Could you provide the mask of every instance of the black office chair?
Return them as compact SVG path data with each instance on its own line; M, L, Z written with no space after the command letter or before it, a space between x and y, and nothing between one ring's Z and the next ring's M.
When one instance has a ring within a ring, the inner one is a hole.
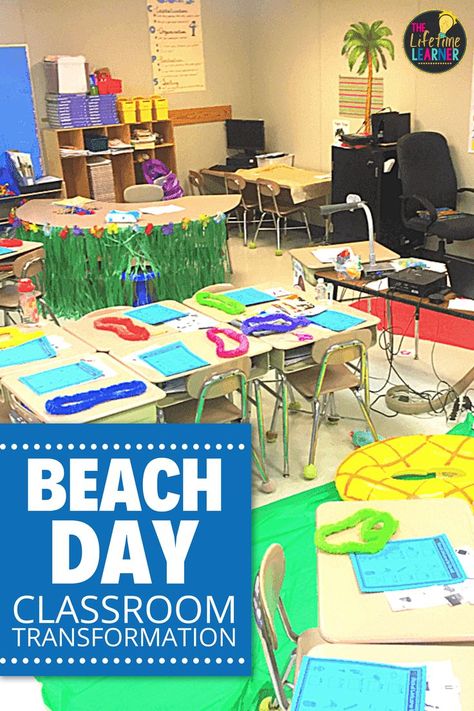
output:
M457 241L464 241L474 238L474 215L463 213L455 218L438 218L436 208L446 207L456 210L458 193L467 192L474 192L474 188L458 188L456 177L447 141L441 134L433 132L414 132L403 136L397 142L397 152L402 190L402 222L407 229L423 233L424 237L435 236L439 239L439 254L444 255L447 244ZM426 218L419 215L418 211L426 211Z

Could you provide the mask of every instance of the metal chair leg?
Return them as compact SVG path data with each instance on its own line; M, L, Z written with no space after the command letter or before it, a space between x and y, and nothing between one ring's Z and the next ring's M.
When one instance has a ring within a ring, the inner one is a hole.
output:
M281 253L281 235L280 226L281 218L282 217L278 216L276 222L276 249L277 253Z
M266 437L267 442L270 443L276 441L277 437L276 426L278 411L280 404L281 392L282 386L280 380L278 386L275 396L275 402L272 414L271 422L269 430L267 430Z
M317 474L315 463L317 440L317 436L320 422L321 408L321 404L319 400L313 400L312 404L313 412L313 419L309 452L308 463L304 468L303 473L305 479L311 480L315 478Z
M378 438L376 429L371 418L369 410L367 406L364 398L361 393L358 389L355 388L351 390L358 402L360 408L369 428L375 442Z
M331 393L329 393L329 400L328 404L329 406L329 410L327 418L327 422L330 424L337 424L341 418L337 412L334 392Z
M305 210L302 210L301 213L302 214L306 229L308 237L309 242L311 243L312 241L312 235L310 229L309 224Z
M248 240L248 221L247 219L248 215L248 211L244 207L243 212L243 228L244 242L244 246L247 246Z
M255 403L257 420L258 433L261 455L264 465L266 461L266 455L265 432L262 403L260 383L257 379L253 381Z
M44 311L46 311L51 317L54 322L57 326L60 326L60 323L56 316L49 305L44 299L40 297L38 300Z
M282 426L283 448L283 476L288 478L290 474L289 469L289 422L288 399L287 379L282 372L280 375L282 387L281 393L282 403Z
M261 228L261 226L265 218L266 214L265 212L262 212L257 227L254 237L253 242L256 243L259 232Z

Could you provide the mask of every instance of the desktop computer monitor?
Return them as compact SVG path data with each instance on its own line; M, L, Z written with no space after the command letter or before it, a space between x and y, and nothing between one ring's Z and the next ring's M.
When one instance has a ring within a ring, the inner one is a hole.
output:
M227 148L242 150L255 153L264 151L265 147L264 124L264 120L242 120L230 119L226 121Z

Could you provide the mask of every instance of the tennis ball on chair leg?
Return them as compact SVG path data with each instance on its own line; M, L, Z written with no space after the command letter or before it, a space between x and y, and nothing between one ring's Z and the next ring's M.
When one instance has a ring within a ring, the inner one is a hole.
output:
M307 464L306 466L305 464L303 471L303 475L306 480L312 480L316 478L317 474L316 466L313 464Z
M276 441L278 437L278 433L273 431L267 431L266 434L266 439L267 443L272 443Z
M276 490L276 486L274 482L271 480L267 480L269 481L263 482L260 486L260 491L268 494L272 493Z
M270 697L266 697L266 698L262 700L259 706L259 711L271 711L272 705L272 698Z
M251 249L256 249L257 245L256 246L256 242L252 241L251 240L248 244L248 248Z
M279 249L278 249L276 250L275 251L275 256L282 256L283 254L283 250Z

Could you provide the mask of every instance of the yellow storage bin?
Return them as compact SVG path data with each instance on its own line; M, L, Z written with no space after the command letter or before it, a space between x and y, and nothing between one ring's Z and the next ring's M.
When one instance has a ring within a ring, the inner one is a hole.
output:
M122 123L137 123L137 110L135 100L133 100L122 98L117 99L117 105L120 119Z
M147 122L152 121L152 102L151 98L139 97L134 97L135 105L137 113L138 121L143 122Z
M159 96L152 97L153 113L153 120L168 120L169 114L168 100Z

